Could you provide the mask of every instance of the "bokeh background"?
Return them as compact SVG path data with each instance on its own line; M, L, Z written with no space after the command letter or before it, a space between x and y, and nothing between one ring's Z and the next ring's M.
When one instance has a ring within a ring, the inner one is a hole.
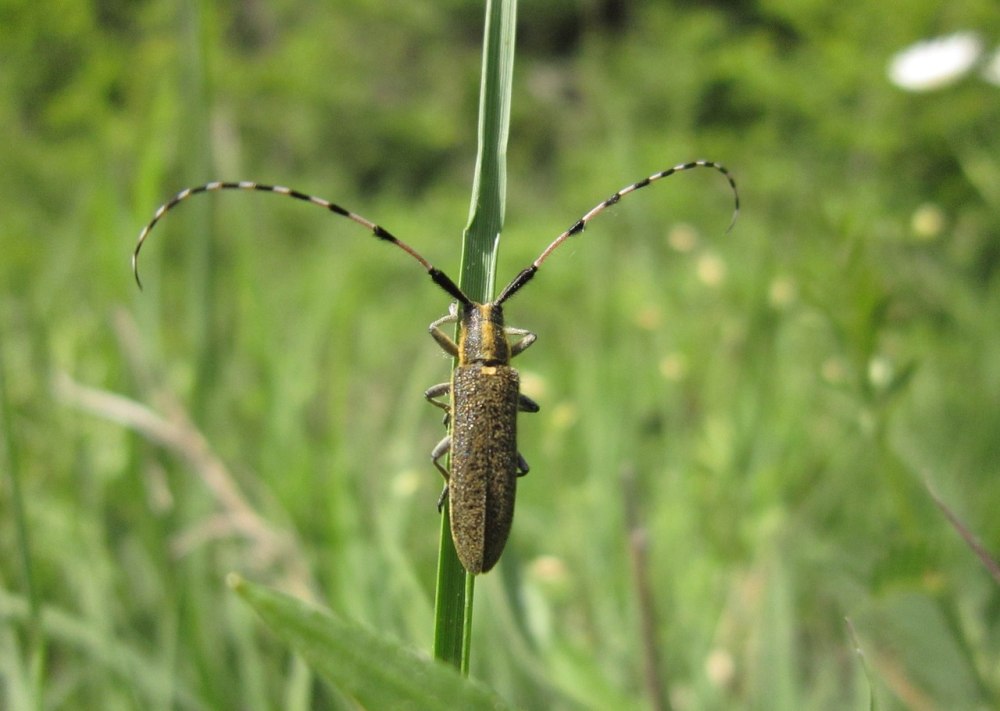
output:
M593 204L644 175L696 157L724 161L738 179L744 210L732 233L726 182L708 170L678 175L629 197L558 252L506 309L510 323L539 332L538 344L518 358L526 389L543 411L521 419L521 447L533 470L521 483L513 536L500 566L478 583L472 671L520 709L833 709L893 709L988 709L1000 706L1000 588L932 500L931 489L994 555L1000 551L1000 88L982 74L999 39L1000 11L993 0L875 2L549 0L521 4L499 282L505 282ZM0 4L0 443L0 706L7 708L197 709L352 708L276 641L223 583L229 571L305 596L423 651L430 647L440 479L427 457L443 430L422 390L447 378L448 362L424 330L448 302L410 260L347 221L272 195L204 195L173 212L146 244L140 293L128 267L135 236L157 206L182 187L218 178L284 183L330 198L384 225L454 275L473 177L483 5L466 0L402 2L6 1ZM917 41L975 31L983 47L977 63L919 92L890 80L892 58Z

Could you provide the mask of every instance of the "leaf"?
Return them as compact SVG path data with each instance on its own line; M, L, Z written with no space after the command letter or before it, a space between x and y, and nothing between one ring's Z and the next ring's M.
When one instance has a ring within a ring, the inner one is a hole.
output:
M393 641L388 640L357 624L342 619L332 613L272 589L251 583L234 574L229 577L228 583L257 613L276 635L297 651L317 673L343 693L366 708L399 710L504 709L508 708L498 697L480 683L464 678L450 666L422 657Z

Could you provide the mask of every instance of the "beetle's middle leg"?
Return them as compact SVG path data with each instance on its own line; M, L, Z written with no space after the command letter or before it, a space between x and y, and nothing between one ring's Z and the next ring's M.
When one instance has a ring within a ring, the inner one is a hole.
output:
M445 486L437 502L437 508L440 514L448 493L448 487L449 473L440 460L451 450L451 438L450 434L444 437L434 448L431 453L432 462L445 479ZM451 396L451 383L442 383L429 388L425 393L425 397L429 402L445 411L444 424L446 428L450 425L451 409L449 403L440 399Z
M445 413L443 422L446 428L450 425L450 420L451 408L447 400L442 400L442 398L450 398L451 388L451 383L447 382L435 385L425 391L425 398L433 405L443 410Z

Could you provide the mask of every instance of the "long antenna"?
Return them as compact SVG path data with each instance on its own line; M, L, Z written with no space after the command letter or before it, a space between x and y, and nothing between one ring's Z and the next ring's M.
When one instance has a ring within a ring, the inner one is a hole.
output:
M349 219L364 227L379 239L394 244L415 259L428 273L436 284L463 304L468 304L472 302L445 273L435 267L414 249L377 224L330 201L283 186L263 184L249 181L230 182L216 181L183 190L157 209L153 217L140 232L132 257L132 268L137 285L142 288L138 267L138 257L143 246L152 230L165 214L182 202L196 194L213 191L238 190L268 192L293 198L307 202Z
M512 296L532 278L542 264L560 245L573 236L582 233L591 220L608 208L616 204L626 195L677 173L697 168L711 168L721 173L727 180L732 191L734 199L734 208L731 220L726 232L730 231L735 223L740 209L740 200L735 181L729 171L722 164L705 160L698 160L675 166L647 177L620 190L591 209L569 228L554 239L531 264L520 272L502 291L494 303L501 304Z

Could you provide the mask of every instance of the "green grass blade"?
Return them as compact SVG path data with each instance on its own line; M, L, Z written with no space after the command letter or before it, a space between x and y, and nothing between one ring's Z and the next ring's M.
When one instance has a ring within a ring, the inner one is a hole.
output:
M869 695L869 711L879 711L879 708L876 693L876 682L874 674L870 668L866 657L853 625L850 619L846 618L845 620L853 643L855 652L861 664L865 676L868 683Z
M506 189L506 153L508 136L515 39L516 0L489 0L487 10L479 120L479 143L469 220L464 236L460 286L473 299L484 301L492 299L499 237L503 224Z
M366 709L420 709L429 711L457 709L506 709L505 704L489 690L480 684L464 678L448 665L423 658L393 642L380 637L367 629L285 594L247 582L235 575L230 578L230 584L253 608L274 633L291 646L322 676Z
M9 485L9 495L24 586L29 609L28 624L28 649L30 684L35 709L43 707L46 655L45 636L42 629L41 612L41 600L38 590L33 561L31 540L22 485L22 472L19 445L13 420L13 409L8 396L5 354L0 344L0 458L0 471L7 470Z
M492 299L499 234L502 228L505 199L505 170L515 38L516 0L491 0L487 3L480 102L478 153L469 221L464 234L460 286L469 297L478 301ZM443 515L436 599L434 656L455 666L468 674L474 582L470 575L468 580L456 556L449 530L449 517Z

